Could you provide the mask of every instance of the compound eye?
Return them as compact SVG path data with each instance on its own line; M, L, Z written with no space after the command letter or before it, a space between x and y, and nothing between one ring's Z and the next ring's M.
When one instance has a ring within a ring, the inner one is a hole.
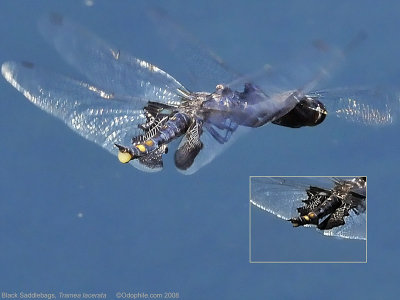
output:
M133 157L132 156L129 152L123 152L119 151L118 154L118 158L121 163L127 163L131 160L132 160Z

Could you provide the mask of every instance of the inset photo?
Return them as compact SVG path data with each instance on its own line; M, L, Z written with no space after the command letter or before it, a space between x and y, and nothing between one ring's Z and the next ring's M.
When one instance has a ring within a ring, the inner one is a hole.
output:
M299 177L289 176L285 177L277 176L250 176L249 238L249 257L250 263L367 263L367 176L305 176Z

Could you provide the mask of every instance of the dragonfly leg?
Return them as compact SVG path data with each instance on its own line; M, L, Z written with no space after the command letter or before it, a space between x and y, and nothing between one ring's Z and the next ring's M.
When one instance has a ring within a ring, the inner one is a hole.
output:
M224 136L219 133L214 129L213 125L211 125L208 123L204 123L204 125L209 132L213 137L215 139L221 144L228 142L232 134L236 129L237 128L237 124L234 124L234 126L231 126L227 125L221 126L221 124L218 126L216 126L220 129L225 129L226 131L225 135Z

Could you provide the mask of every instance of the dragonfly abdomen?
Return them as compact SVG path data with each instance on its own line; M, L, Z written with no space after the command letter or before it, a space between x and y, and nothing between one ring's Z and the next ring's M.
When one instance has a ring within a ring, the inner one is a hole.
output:
M191 122L191 118L187 114L178 112L168 119L168 120L154 137L154 141L159 145L163 144L168 143L174 139L184 134L187 130Z
M335 213L338 208L342 206L342 200L336 195L325 192L320 192L316 194L311 193L308 195L310 199L305 200L306 206L297 209L301 216L293 218L289 220L295 227L299 226L303 226L308 224L312 224L316 225L320 229L331 229L325 227L328 225L325 221L330 216Z
M120 145L116 145L120 150L119 158L122 163L126 163L133 159L139 159L145 156L157 155L157 160L161 159L159 151L162 147L162 154L167 152L167 148L166 145L186 132L192 120L190 116L184 113L177 112L170 117L165 117L152 127L148 129L145 133L134 140L132 147L128 148Z

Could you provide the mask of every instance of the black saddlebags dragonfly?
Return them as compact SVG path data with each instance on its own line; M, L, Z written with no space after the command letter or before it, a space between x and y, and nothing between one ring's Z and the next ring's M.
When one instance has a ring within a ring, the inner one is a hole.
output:
M303 226L310 226L315 227L325 235L343 238L366 240L366 192L367 184L366 177L251 177L251 190L250 203L260 209L266 211L291 222L294 227Z
M216 74L214 85L219 82L214 92L192 92L168 74L154 65L134 57L109 45L75 23L59 15L54 14L40 21L40 30L46 40L50 42L64 59L87 78L88 82L79 81L45 70L29 62L4 62L1 71L6 80L37 106L62 120L72 129L87 139L96 143L116 155L123 164L130 162L136 167L145 171L160 171L163 166L163 157L172 141L180 139L174 158L176 167L185 174L191 174L209 162L233 141L232 135L238 136L240 131L250 127L259 127L269 123L295 128L320 124L326 117L328 104L320 102L322 98L336 97L341 101L333 101L337 107L330 111L334 114L362 122L384 124L392 122L392 112L387 105L382 110L374 109L367 103L358 102L348 91L341 91L312 93L311 90L319 80L318 75L301 89L267 93L251 83L246 83L242 92L231 89L230 82L241 81L239 76L230 70L212 54L200 47L168 21L161 25L167 33L176 53L186 52L196 56L196 60L186 60L191 76L206 65L212 70L205 75L204 82L215 78L211 75ZM355 96L370 92L359 90ZM182 55L183 60L190 56ZM346 97L337 96L345 93Z

